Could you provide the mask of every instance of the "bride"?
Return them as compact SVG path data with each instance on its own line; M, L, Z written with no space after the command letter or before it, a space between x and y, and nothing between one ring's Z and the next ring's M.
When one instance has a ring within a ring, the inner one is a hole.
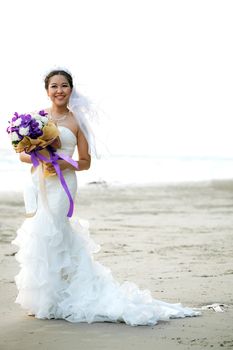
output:
M16 258L20 265L20 271L15 279L18 290L18 294L15 302L21 305L29 314L41 319L62 319L72 322L124 322L130 326L143 325L154 325L160 320L200 315L200 312L187 307L183 307L180 303L174 304L167 303L153 298L149 290L140 290L136 284L127 281L121 284L114 279L110 269L94 260L93 253L98 252L99 247L91 238L87 229L78 222L73 226L67 216L69 205L68 197L56 175L52 164L42 164L32 171L31 182L25 190L25 205L28 218L23 223L12 243L19 247ZM77 188L76 179L76 171L81 171L89 169L91 164L91 154L95 153L94 136L82 110L81 96L76 93L71 74L64 70L53 70L45 77L45 88L51 101L51 108L47 110L50 119L56 123L60 132L61 147L58 151L72 158L76 144L78 151L78 160L72 165L63 159L58 161L69 190L74 200ZM31 156L21 152L20 157L22 162L31 163ZM43 177L43 170L48 171L52 176Z

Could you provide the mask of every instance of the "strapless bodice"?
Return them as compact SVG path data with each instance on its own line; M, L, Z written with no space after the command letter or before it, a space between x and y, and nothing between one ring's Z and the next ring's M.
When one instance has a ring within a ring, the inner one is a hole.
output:
M58 126L58 128L60 132L61 148L60 148L56 151L59 153L64 153L70 156L72 156L74 152L75 148L75 147L77 144L77 139L73 132L68 128L64 126Z

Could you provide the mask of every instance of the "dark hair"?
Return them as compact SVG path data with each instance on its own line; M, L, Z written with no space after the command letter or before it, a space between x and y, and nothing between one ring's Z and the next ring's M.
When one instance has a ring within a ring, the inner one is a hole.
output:
M50 78L56 75L63 75L67 80L72 90L73 86L73 79L71 75L67 72L63 70L54 70L52 71L48 74L47 75L44 80L45 85L45 89L48 90L48 87Z

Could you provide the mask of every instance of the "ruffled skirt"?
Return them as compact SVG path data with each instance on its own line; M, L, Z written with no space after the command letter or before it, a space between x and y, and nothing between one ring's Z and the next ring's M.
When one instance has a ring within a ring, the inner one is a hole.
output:
M180 318L200 315L200 312L187 307L183 307L180 303L170 304L153 298L149 290L140 290L136 284L127 281L121 284L114 279L110 269L94 260L93 254L99 251L100 247L90 237L87 225L83 225L78 221L73 225L66 216L69 204L65 193L56 176L45 180L45 186L47 201L47 206L43 204L44 199L37 190L39 188L38 177L35 173L30 193L36 196L30 199L35 207L35 215L26 219L17 233L17 237L11 242L19 247L16 258L20 265L20 270L15 279L18 290L16 302L37 318L46 319L62 319L72 322L124 322L130 326L143 325L154 325L160 320L168 320L172 318ZM76 178L74 172L66 171L64 176L74 197L76 192Z

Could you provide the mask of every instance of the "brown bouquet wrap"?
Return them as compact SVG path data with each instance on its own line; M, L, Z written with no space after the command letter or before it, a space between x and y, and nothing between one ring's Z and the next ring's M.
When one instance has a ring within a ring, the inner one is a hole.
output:
M25 152L30 154L31 152L36 150L38 152L45 157L49 159L50 157L49 151L46 147L49 145L56 149L61 147L61 144L59 136L59 131L57 127L53 122L49 121L43 128L43 134L36 139L33 139L28 136L24 136L24 138L16 145L14 145L14 148L17 153ZM43 166L43 170L44 174L45 177L49 176L53 176L56 175L56 172L52 173L50 173L47 171L45 166Z

